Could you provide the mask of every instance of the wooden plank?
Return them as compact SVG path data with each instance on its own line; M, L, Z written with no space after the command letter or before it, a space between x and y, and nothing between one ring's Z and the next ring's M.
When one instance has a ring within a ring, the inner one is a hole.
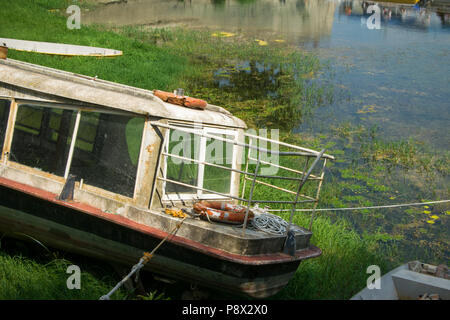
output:
M111 49L67 44L46 42L22 40L6 38L0 38L0 44L14 50L39 53L52 55L75 56L111 57L119 56L123 55L122 51Z

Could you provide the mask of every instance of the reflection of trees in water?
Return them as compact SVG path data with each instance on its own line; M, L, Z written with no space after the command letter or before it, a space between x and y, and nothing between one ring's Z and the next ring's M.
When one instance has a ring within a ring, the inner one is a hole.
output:
M242 4L246 4L255 2L257 0L235 0L239 3Z
M299 63L295 62L287 64L282 63L272 64L253 61L248 61L235 65L229 66L225 69L220 70L215 79L215 87L219 88L223 97L232 97L231 103L238 105L237 112L244 112L251 109L255 116L248 120L257 126L271 126L290 130L301 123L305 114L310 114L314 108L331 102L330 87L317 83L313 80L314 76L314 68L307 62Z
M306 8L305 0L297 0L296 3L296 8L298 12L299 15L304 19L308 17L309 17L309 11L307 7Z
M247 100L259 98L269 95L275 96L277 91L280 86L279 79L282 75L279 67L261 64L254 61L249 61L247 65L235 67L227 74L228 85L222 88L225 90L233 93L241 100Z
M210 0L213 7L213 10L217 11L217 9L222 10L220 11L224 10L225 6L226 0Z
M328 37L331 33L335 10L337 2L329 0L199 0L192 0L177 1L145 0L147 1L129 1L125 4L118 6L100 6L94 10L84 13L84 22L88 24L104 24L121 26L126 25L153 25L165 26L173 23L196 27L205 27L217 30L221 30L235 33L240 30L250 33L256 33L261 40L266 36L277 34L277 38L294 43L311 39L318 40L323 37Z
M305 1L303 0L297 0L296 2L296 6L297 10L305 10Z
M450 25L450 14L448 13L439 12L437 13L436 13L440 20L442 25L445 27L449 27Z

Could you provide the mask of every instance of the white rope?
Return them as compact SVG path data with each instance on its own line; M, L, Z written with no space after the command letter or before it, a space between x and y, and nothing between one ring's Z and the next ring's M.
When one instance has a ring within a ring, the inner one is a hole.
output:
M285 234L288 226L288 222L278 216L268 213L259 213L254 216L250 223L255 229L263 231L272 234L276 235Z
M417 206L430 204L445 203L450 202L450 200L438 200L440 201L435 201L416 203L398 204L390 205L374 206L360 207L338 208L323 208L315 209L311 208L305 209L296 209L295 211L301 212L324 211L340 211L359 210L370 209L391 208L409 206ZM292 209L270 209L267 211L278 212L292 211Z

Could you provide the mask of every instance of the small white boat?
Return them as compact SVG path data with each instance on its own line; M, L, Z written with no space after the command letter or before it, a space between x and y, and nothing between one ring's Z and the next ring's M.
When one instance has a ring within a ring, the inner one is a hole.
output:
M0 38L0 45L7 47L10 49L22 51L42 53L43 54L57 55L70 56L86 56L107 57L111 57L118 56L122 55L122 51L112 49L66 44L46 42L22 40L5 38Z
M422 263L418 261L414 261L402 265L384 275L380 279L380 289L372 289L366 288L361 291L351 298L351 300L450 300L450 276L448 267L443 265L438 266L434 266Z

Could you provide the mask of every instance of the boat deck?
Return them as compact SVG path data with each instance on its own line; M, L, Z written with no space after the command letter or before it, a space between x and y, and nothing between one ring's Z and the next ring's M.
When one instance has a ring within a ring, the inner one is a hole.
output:
M210 246L233 253L238 253L246 255L271 254L281 252L286 238L286 235L274 235L263 231L246 228L244 233L242 227L225 223L219 223L202 220L198 218L187 218L176 235ZM170 232L180 220L180 218L173 217L161 211L150 210L144 211L130 207L126 216L134 221L163 230ZM294 233L296 241L296 250L304 249L308 247L312 233L301 227L293 225L291 229ZM191 209L187 206L186 209Z
M244 234L242 229L234 225L222 223L212 223L195 218L187 218L176 235L191 242L200 243L205 246L230 253L249 256L281 253L285 241L286 235L274 235L261 231L246 229ZM80 211L80 214L86 213L102 219L110 220L135 229L143 229L147 227L158 230L164 233L170 233L182 219L165 214L163 210L146 210L132 206L125 206L115 211L103 210L96 206L86 204L76 201L62 201L57 199L58 194L27 185L4 177L0 177L0 184L41 199ZM310 231L294 225L292 229L296 239L296 250L307 249L312 235ZM4 174L9 171L3 170Z

